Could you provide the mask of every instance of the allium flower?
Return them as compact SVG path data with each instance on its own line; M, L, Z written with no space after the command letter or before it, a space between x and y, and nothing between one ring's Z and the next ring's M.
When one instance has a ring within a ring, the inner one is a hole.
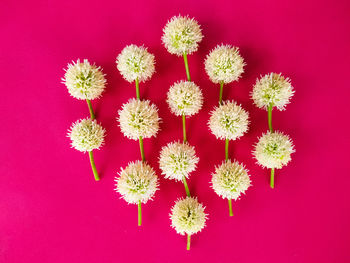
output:
M158 179L153 169L146 163L139 161L128 163L128 166L119 173L119 177L115 177L116 186L115 190L121 194L123 199L127 202L131 204L145 203L149 200L152 199L155 193L158 188Z
M117 67L124 79L130 82L134 82L137 78L139 82L143 82L149 79L153 74L155 70L155 65L154 55L150 54L145 47L141 46L139 47L135 45L126 46L118 56L116 61Z
M123 109L119 111L119 117L118 119L121 130L124 134L127 137L134 140L138 140L140 136L144 138L149 138L156 135L159 129L159 125L160 119L158 115L158 110L156 106L152 104L147 100L143 100L131 99L121 107Z
M166 25L163 30L164 33L162 37L162 41L169 53L174 54L181 56L185 53L190 54L194 52L198 49L198 45L201 41L203 37L200 27L196 20L187 16L182 16L178 15L171 18Z
M225 139L234 140L242 136L248 129L249 120L248 119L248 113L240 106L234 102L228 101L224 101L221 105L217 107L212 111L208 124L211 131L218 139Z
M293 143L289 136L283 134L283 133L277 131L275 132L268 132L260 137L258 142L255 146L253 153L259 164L267 168L277 168L279 169L288 164L291 159L291 153L295 152Z
M178 233L182 235L186 234L191 235L196 233L200 231L205 227L205 223L208 215L204 211L205 207L197 201L197 198L189 197L185 197L187 198L177 200L174 206L172 207L170 217L172 222L172 226L176 231Z
M276 107L280 110L284 110L286 105L290 102L291 97L295 94L289 78L284 78L281 74L271 73L264 76L257 80L252 92L251 95L252 98L257 107L266 109L267 110L269 106Z
M180 181L185 177L188 178L189 174L196 169L196 166L199 160L199 158L195 155L195 151L193 147L186 143L172 142L162 148L159 159L160 169L162 170L162 174L165 175L165 178L174 179Z
M70 137L72 147L79 151L84 152L88 151L89 152L95 149L99 149L103 145L104 141L105 133L105 129L101 125L97 124L96 120L92 120L87 118L88 119L82 119L74 123L73 124L68 132L68 137Z
M215 172L212 176L212 186L214 190L217 194L223 198L236 200L240 198L241 194L244 194L251 184L251 181L247 171L244 166L235 161L233 163L229 160L223 162L220 166L216 167Z
M105 88L106 84L106 80L103 73L101 68L91 64L85 58L82 64L78 58L77 62L73 62L72 64L68 64L68 69L64 71L66 71L64 78L62 78L62 82L67 86L69 94L77 99L86 100L92 100L100 97Z
M244 68L245 64L243 59L240 55L239 48L228 45L219 45L213 49L207 56L205 62L205 68L208 75L212 82L217 83L229 83L233 81L238 80L243 72L244 72Z
M186 81L180 81L171 86L167 94L167 101L171 110L175 115L180 116L184 115L189 116L193 115L199 112L202 106L203 102L203 97L202 93L200 89L197 85L192 82Z

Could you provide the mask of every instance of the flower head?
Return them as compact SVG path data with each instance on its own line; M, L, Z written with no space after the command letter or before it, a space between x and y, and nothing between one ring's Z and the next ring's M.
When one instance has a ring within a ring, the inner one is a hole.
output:
M217 138L221 139L225 139L234 140L242 136L248 129L249 120L248 119L248 113L239 105L232 101L224 101L219 107L215 107L211 114L208 124L211 131Z
M229 45L225 45L221 44L214 48L207 56L205 62L205 68L208 75L212 82L217 83L229 83L239 79L244 70L245 63L243 59L240 55L238 48Z
M162 148L159 159L160 169L162 170L162 174L165 175L165 178L174 179L180 181L182 180L184 176L188 179L189 174L196 169L196 166L199 160L199 158L195 155L195 151L193 147L186 143L172 142Z
M282 133L277 131L272 133L268 132L260 137L258 142L255 146L253 153L259 164L267 168L277 168L279 169L288 164L291 159L291 153L295 152L293 143L289 136L285 135Z
M251 181L247 171L244 166L235 161L233 163L229 160L223 162L220 166L216 167L215 172L212 176L212 186L214 190L217 194L223 198L236 200L248 189L251 184Z
M119 177L115 177L116 186L115 190L121 194L123 199L127 202L131 204L136 204L140 201L145 204L148 200L152 199L155 193L158 188L158 179L153 169L146 163L139 161L128 163L128 166L119 173Z
M183 16L179 15L171 18L166 25L163 30L164 33L162 37L162 41L169 53L174 54L181 56L185 53L190 54L194 52L198 49L198 45L201 41L203 37L200 26L196 20L187 16Z
M105 133L105 129L94 120L88 119L82 119L72 124L71 128L68 132L68 137L70 137L72 147L81 152L91 151L95 149L99 149L103 145L104 141Z
M176 232L182 235L186 234L191 235L196 233L200 231L205 227L205 223L208 215L204 211L205 207L197 201L197 198L189 197L185 197L187 198L177 200L174 206L172 207L170 217L172 224L171 226L176 230Z
M124 79L129 82L133 82L137 79L141 82L148 80L152 76L155 71L155 65L154 55L150 54L145 47L141 46L139 47L135 45L126 46L118 56L116 61L117 67Z
M201 109L203 102L203 97L202 93L200 89L197 85L192 82L186 81L180 81L171 86L167 94L167 101L171 110L175 115L180 116L184 115L189 116L196 114Z
M92 100L100 97L105 88L106 84L106 80L103 73L101 68L93 64L90 64L88 60L84 59L82 63L78 58L77 62L73 62L72 64L68 64L64 78L62 78L62 82L66 85L71 96L78 99L85 100L87 99Z
M266 109L267 110L269 106L276 107L280 110L284 110L286 105L290 102L291 97L295 94L289 78L284 78L281 74L271 73L264 76L257 80L252 92L251 95L252 98L257 107Z
M127 137L134 140L138 140L141 135L144 138L149 138L156 135L159 129L159 125L160 119L158 115L158 110L156 106L152 104L147 100L143 100L131 99L122 106L122 110L119 111L119 117L118 119L121 130L124 134Z

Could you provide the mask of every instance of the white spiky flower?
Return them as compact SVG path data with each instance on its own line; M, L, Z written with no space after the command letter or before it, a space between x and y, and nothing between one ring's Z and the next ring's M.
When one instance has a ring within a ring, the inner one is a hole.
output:
M122 51L118 56L116 61L117 67L124 79L130 82L134 82L137 78L139 82L143 82L147 80L152 76L155 71L155 65L154 67L155 62L154 55L148 52L144 46L128 45Z
M105 129L94 120L87 118L79 120L72 124L71 128L68 131L68 136L71 140L71 146L77 150L82 152L91 151L95 149L99 149L103 145L104 141L105 133Z
M203 37L200 26L196 20L187 16L183 16L179 15L171 18L163 29L162 41L169 53L174 54L181 56L185 53L190 54L198 50L198 45L201 41Z
M167 94L167 101L169 105L170 109L175 115L180 116L184 115L189 116L193 115L199 112L202 106L203 102L203 97L202 93L200 89L197 85L192 82L188 81L181 81L174 83L170 88Z
M199 159L196 155L194 147L189 145L188 143L172 142L162 148L160 155L159 162L160 168L165 178L172 179L180 181L182 180L184 176L188 179L189 174L195 170Z
M138 140L141 135L144 138L149 138L156 135L159 129L159 125L160 119L158 115L158 111L157 107L148 100L143 100L131 99L123 105L121 110L118 111L119 115L118 119L121 130L125 136L129 138L134 140Z
M90 64L88 60L84 59L82 63L78 58L77 62L72 61L72 64L68 64L68 68L64 71L66 72L62 81L66 86L71 96L78 99L85 100L87 99L92 100L100 97L105 88L106 84L106 80L101 68L93 64Z
M144 203L152 199L155 193L158 189L158 179L153 169L147 164L141 161L134 162L130 162L126 168L120 170L119 177L115 177L116 186L115 190L120 193L123 199L127 202L131 204L138 204L139 202Z
M217 83L229 83L238 80L241 76L244 70L245 63L239 52L239 47L234 47L230 45L225 45L221 44L214 48L207 56L205 62L205 68L208 75L212 82Z
M212 183L212 187L217 194L223 198L236 200L240 198L241 194L244 194L251 184L251 181L247 171L244 166L238 163L237 161L231 162L231 160L227 160L229 161L224 161L221 165L215 168L215 173L212 174L212 178L211 183Z
M170 217L172 223L171 225L176 231L178 233L182 235L191 235L196 233L200 231L205 227L205 223L207 219L207 214L204 212L205 208L202 204L198 202L197 198L187 197L183 199L182 198L178 199L173 207L172 206Z
M292 86L291 87L291 82L289 78L285 78L280 74L275 73L271 73L265 75L259 79L258 78L251 94L253 100L257 107L267 110L269 106L275 107L279 110L284 110L286 105L290 102L290 100L294 94L294 90Z
M269 168L277 168L279 169L288 164L291 159L291 153L295 152L293 143L289 136L277 131L274 132L268 132L260 137L258 142L255 146L253 153L258 163L264 167Z
M249 123L249 119L248 112L244 110L241 106L237 104L233 101L224 101L221 105L217 107L212 111L208 124L211 131L218 139L225 139L234 140L240 137L247 132Z

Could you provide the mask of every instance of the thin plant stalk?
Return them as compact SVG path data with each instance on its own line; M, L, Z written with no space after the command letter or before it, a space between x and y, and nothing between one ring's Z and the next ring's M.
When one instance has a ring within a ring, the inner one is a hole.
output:
M138 226L141 226L142 222L142 213L141 202L139 199L138 206Z
M94 120L95 119L95 115L92 107L91 101L88 99L86 99L88 105L91 118L91 120Z
M98 174L94 160L93 153L92 151L89 151L89 155L90 161L94 176L95 180L98 181L100 180L100 178Z
M187 234L187 250L190 250L191 239L191 235Z
M185 51L183 54L184 60L186 71L186 73L188 81L191 81L191 77L190 75L188 63L187 54Z

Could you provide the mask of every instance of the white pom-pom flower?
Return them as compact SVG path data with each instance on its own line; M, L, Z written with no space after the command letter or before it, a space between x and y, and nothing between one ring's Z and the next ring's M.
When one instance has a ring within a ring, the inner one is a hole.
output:
M62 78L62 81L66 86L70 95L77 99L86 100L92 100L100 97L105 88L106 84L106 80L101 68L93 64L90 64L88 60L84 59L82 63L78 58L77 62L73 62L72 64L68 64L64 78Z
M293 143L289 136L277 131L273 132L268 132L260 137L258 142L255 146L253 153L259 164L264 167L269 168L277 168L279 169L288 164L291 159L291 153L295 152Z
M137 78L139 82L143 82L147 80L152 76L155 71L155 65L154 67L155 62L154 55L150 54L145 47L141 46L140 47L135 45L126 46L118 56L116 61L117 67L124 79L130 82L134 82Z
M119 173L119 177L115 177L116 186L115 190L120 193L123 199L127 202L131 204L146 203L147 201L152 199L155 193L158 189L158 179L153 169L147 164L141 161L136 161L128 164L128 166Z
M289 78L284 78L281 74L271 73L264 76L257 80L252 92L251 95L252 98L257 107L262 108L267 110L269 106L275 107L279 110L284 110L286 105L290 102L290 100L294 94L294 90L292 86L291 87L291 82Z
M163 147L160 154L159 163L162 173L166 178L181 181L184 177L188 178L189 174L195 170L199 159L196 155L194 147L189 145L188 143L172 142L167 145Z
M207 56L205 62L205 68L208 75L212 82L217 83L229 83L233 81L238 80L244 71L245 63L243 59L240 55L238 48L229 45L225 45L221 44L214 48Z
M167 101L169 105L170 109L175 115L180 116L184 115L189 116L193 115L199 112L202 106L203 102L203 97L202 93L200 89L197 85L192 82L186 81L180 81L172 85L169 90L167 94Z
M87 118L88 119L83 119L79 120L73 124L68 132L68 137L70 137L72 147L79 151L84 152L91 151L95 149L99 149L103 145L104 141L105 133L105 129L101 125L97 124L96 120L92 120Z
M119 111L119 117L118 119L121 130L125 136L129 138L134 140L138 140L140 136L144 138L149 138L156 135L159 129L159 125L160 119L158 115L158 110L155 105L150 103L150 101L146 100L131 99L122 106L122 110Z
M187 198L177 200L174 206L172 207L170 217L172 223L171 225L176 231L178 233L182 235L191 235L196 233L200 231L205 227L205 223L208 215L204 211L205 207L200 203L198 202L196 198L190 197L185 197Z
M247 171L244 166L240 164L236 161L232 162L229 160L223 162L220 166L216 167L215 171L212 175L212 187L217 194L223 198L236 200L240 198L241 194L244 194L251 184L251 181Z
M181 56L185 53L190 54L194 52L198 49L198 45L201 41L203 37L200 26L196 20L187 16L175 16L170 19L164 28L163 31L162 41L169 53L174 54Z
M232 101L224 101L221 105L217 107L212 111L208 124L211 131L218 139L225 139L234 140L240 137L247 132L248 128L249 120L248 112L244 110L241 106Z

